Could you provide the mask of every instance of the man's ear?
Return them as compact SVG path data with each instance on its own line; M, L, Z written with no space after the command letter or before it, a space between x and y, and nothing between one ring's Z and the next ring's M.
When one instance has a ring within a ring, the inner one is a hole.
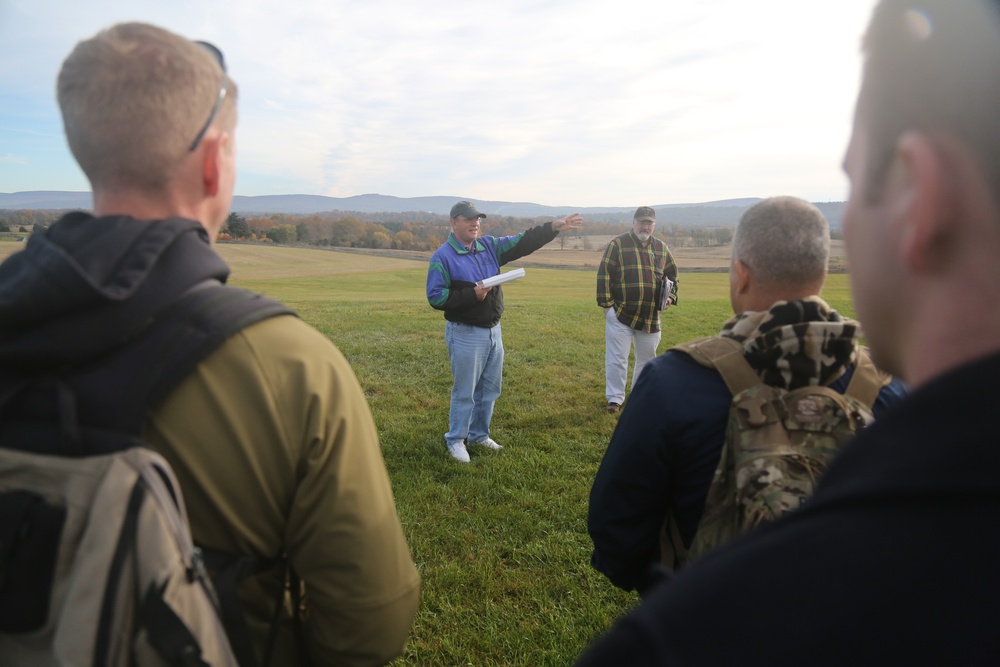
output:
M946 148L939 142L924 134L916 132L907 132L901 135L897 143L896 158L887 181L887 193L892 199L888 202L894 230L897 236L902 259L911 270L917 273L933 272L947 259L961 202L954 186L955 172Z
M202 156L201 163L203 195L207 198L212 198L218 195L223 178L223 170L227 168L222 153L225 148L227 133L221 133L211 138L207 137L203 140L201 148Z
M735 282L733 283L736 295L741 295L746 294L749 289L751 280L751 270L742 260L736 260L732 262L731 269L735 276Z

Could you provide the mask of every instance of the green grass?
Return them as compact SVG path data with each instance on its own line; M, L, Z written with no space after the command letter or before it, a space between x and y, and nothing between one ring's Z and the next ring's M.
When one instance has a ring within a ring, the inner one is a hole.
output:
M618 590L589 567L591 543L585 526L589 488L617 419L603 412L603 316L595 301L595 276L593 272L529 268L527 277L504 287L507 308L502 321L506 354L503 392L494 414L492 436L506 447L499 453L472 447L472 464L459 464L446 455L442 438L447 426L451 380L444 340L443 314L428 307L424 294L425 267L405 263L401 269L380 268L370 273L260 279L234 264L234 283L284 300L333 341L349 359L368 397L379 432L402 524L423 581L421 605L406 652L392 665L566 665L639 598ZM680 303L664 317L665 332L660 350L694 337L715 333L730 314L727 274L691 273L681 275ZM846 316L852 314L846 275L831 275L824 297Z

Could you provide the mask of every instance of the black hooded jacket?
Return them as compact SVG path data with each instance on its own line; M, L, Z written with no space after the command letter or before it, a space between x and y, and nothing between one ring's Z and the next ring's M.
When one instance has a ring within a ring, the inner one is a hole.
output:
M43 233L31 235L26 248L0 264L0 372L54 372L99 360L143 329L160 310L198 283L212 278L224 283L230 271L224 262L212 249L205 228L196 221L178 218L145 222L124 216L97 218L81 211L67 214Z

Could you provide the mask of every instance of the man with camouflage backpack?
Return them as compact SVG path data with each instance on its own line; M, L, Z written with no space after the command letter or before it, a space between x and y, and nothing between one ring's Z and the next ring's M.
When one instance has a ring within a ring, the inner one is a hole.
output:
M590 498L588 526L594 545L592 565L619 587L644 593L665 574L661 562L675 568L683 564L693 543L700 552L731 536L763 515L772 518L807 494L817 473L815 460L825 460L848 435L904 395L902 384L877 375L858 340L861 334L856 322L842 318L818 296L826 279L830 240L827 222L820 211L807 202L792 197L775 197L758 202L744 213L734 234L729 292L735 314L718 336L674 348L654 360L640 379L616 429L594 482ZM726 445L728 433L752 448L759 444L777 451L794 441L821 456L805 457L807 468L794 468L799 453L770 460L741 454L737 464ZM796 436L786 434L787 410L798 411L805 426ZM740 428L741 413L744 426L755 420L767 428ZM859 398L841 397L852 383ZM832 431L818 438L815 426ZM738 502L737 490L745 493L744 502Z
M766 665L770 667L882 667L886 665L1000 665L1000 474L997 415L1000 404L1000 128L1000 2L992 0L878 0L863 39L863 77L843 166L851 185L842 221L854 302L875 362L907 383L909 395L860 432L839 452L804 507L699 557L627 614L576 663L577 667L665 665Z

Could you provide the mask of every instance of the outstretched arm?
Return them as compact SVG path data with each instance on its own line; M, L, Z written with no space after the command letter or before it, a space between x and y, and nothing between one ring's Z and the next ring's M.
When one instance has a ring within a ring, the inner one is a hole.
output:
M495 247L498 259L501 266L532 253L550 242L557 236L558 232L564 230L579 229L582 225L582 217L577 212L530 229L518 235L502 237L495 239Z
M564 217L557 219L552 222L552 227L554 231L559 232L567 230L579 230L582 226L582 217L578 212Z

